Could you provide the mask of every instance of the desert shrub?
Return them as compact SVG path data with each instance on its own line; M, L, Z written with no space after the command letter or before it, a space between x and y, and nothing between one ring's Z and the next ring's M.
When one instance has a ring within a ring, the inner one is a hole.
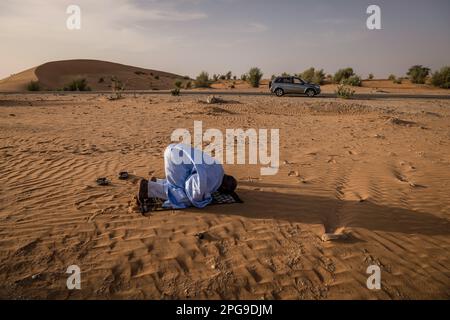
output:
M112 90L113 94L109 97L109 100L117 100L122 98L122 90L123 92L125 88L125 84L119 79L115 76L113 76L109 79L111 80L111 84L110 86Z
M226 80L226 76L224 75L220 75L219 78L221 80Z
M185 89L191 89L192 85L191 81L189 81L185 83Z
M89 86L87 84L87 80L84 78L80 78L82 79L76 79L71 82L64 87L64 91L89 91L91 90Z
M344 80L341 81L341 84L353 86L361 86L361 79L360 77L356 75L353 75L348 78Z
M111 79L111 87L113 91L123 91L125 88L125 84L119 79L115 76L112 76Z
M354 95L355 91L349 87L345 85L342 84L338 86L335 92L338 97L341 98L345 99L349 99Z
M206 88L210 87L210 84L209 75L207 72L203 71L196 77L195 84L195 86L199 88Z
M240 78L242 81L247 81L247 74L242 74Z
M233 80L237 80L237 76L235 74L233 77Z
M177 88L181 88L182 84L182 81L181 80L177 80L174 82L174 86Z
M394 74L390 74L388 78L388 80L392 81L396 80L396 76Z
M319 69L321 70L315 70L314 75L312 81L312 83L319 84L321 84L320 85L324 83L325 75L323 69Z
M40 90L40 86L39 81L30 81L27 86L27 90L30 91L38 91Z
M441 88L450 89L450 66L446 66L442 68L441 67L440 71L436 71L432 76L431 81L432 85L436 86Z
M231 80L232 74L232 72L230 71L228 71L225 76L226 78L226 80Z
M313 81L315 69L312 67L308 69L307 69L298 75L303 79L303 80L307 82L311 82Z
M348 68L341 69L336 72L333 78L333 81L338 84L339 84L346 80L355 74L352 68L348 67Z
M370 80L373 80L374 78L374 76L371 72L368 76L369 81Z
M429 74L430 70L430 69L421 65L417 65L410 67L407 73L412 83L419 84L424 84Z
M254 67L250 69L248 73L248 80L252 87L259 87L260 81L263 75L263 74L259 68L255 67Z
M276 75L272 74L271 79L272 80L274 80L276 77Z
M174 96L179 96L180 94L180 90L179 88L175 88L171 90L171 95Z
M402 79L400 78L395 78L393 81L394 84L402 84Z
M218 81L219 79L219 75L215 74L214 74L212 78L214 82Z
M323 70L324 69L316 70L312 67L308 69L297 75L299 77L305 81L309 83L319 84L323 84L325 78L325 74Z

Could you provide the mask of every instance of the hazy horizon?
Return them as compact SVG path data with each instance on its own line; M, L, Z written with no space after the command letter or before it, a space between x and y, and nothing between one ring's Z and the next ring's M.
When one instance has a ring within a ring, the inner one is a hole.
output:
M265 78L284 72L298 73L312 66L333 74L338 68L353 67L356 73L364 77L371 72L378 78L384 78L392 73L402 77L411 65L421 64L435 70L450 64L450 44L448 32L450 28L450 0L416 1L358 1L354 0L334 1L323 1L191 0L148 1L138 0L60 1L50 0L43 3L37 0L14 1L4 0L0 3L0 26L3 31L0 37L3 49L0 54L0 79L49 61L73 59L92 59L103 60L195 77L203 69L211 74L223 74L230 71L239 76L253 66L261 67ZM367 30L366 25L366 8L372 4L380 5L382 30ZM81 6L81 30L70 30L66 29L67 7L72 4Z

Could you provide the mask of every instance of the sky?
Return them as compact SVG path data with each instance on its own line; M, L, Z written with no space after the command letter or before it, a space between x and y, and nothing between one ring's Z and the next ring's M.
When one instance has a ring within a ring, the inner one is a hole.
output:
M323 68L326 73L334 73L338 68L353 67L356 73L364 77L371 73L378 77L386 77L390 74L403 76L409 67L416 64L421 64L435 70L450 64L450 0L370 0L307 0L94 0L0 0L0 79L49 61L72 59L99 59L194 77L203 70L213 74L223 74L230 70L238 76L255 66L259 67L266 77L284 72L298 73L310 67ZM81 30L69 30L66 26L67 15L66 10L69 5L78 5L81 9ZM370 30L366 27L367 7L374 4L381 8L381 30Z

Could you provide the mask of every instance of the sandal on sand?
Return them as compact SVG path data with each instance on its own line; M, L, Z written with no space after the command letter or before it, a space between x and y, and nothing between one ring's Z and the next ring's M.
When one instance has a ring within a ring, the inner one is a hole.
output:
M105 177L101 177L96 179L96 183L100 186L106 186L110 184L110 181Z
M128 172L124 171L121 171L119 174L118 178L121 180L125 180L129 178L129 176Z

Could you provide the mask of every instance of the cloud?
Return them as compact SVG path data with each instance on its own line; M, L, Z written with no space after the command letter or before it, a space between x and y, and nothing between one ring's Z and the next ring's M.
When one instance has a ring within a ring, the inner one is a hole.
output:
M252 23L248 23L246 28L245 31L248 32L256 33L257 32L263 32L268 30L268 27L265 25L260 23L254 22Z
M163 59L168 56L161 53L165 50L169 52L175 52L178 43L182 42L180 33L176 31L179 23L186 25L193 21L208 18L203 11L182 10L183 6L177 5L173 2L158 2L146 1L144 6L133 0L98 0L94 1L82 0L68 2L57 0L40 1L36 0L13 1L7 0L0 0L0 30L9 30L0 34L0 41L3 47L9 50L0 50L0 78L21 69L43 63L47 61L77 58L96 58L106 60L125 60L124 57L131 57L129 62L145 57ZM72 3L81 7L81 30L67 30L66 21L69 16L66 12L67 6Z
M83 15L87 17L94 16L101 21L120 21L132 23L140 20L153 21L188 21L208 18L207 14L203 12L195 12L187 10L177 10L173 2L166 2L162 3L156 2L152 2L148 3L144 6L140 6L139 3L132 0L117 0L113 2L108 0L98 0L94 1L82 0L78 0L73 2L80 7ZM64 4L57 0L51 0L43 1L33 0L15 1L3 0L0 4L0 16L7 19L10 22L27 20L31 22L41 21L42 18L49 22L54 18L64 18L65 9L69 4ZM1 20L0 24L4 24Z
M207 18L207 15L205 13L201 13L193 12L192 13L186 12L163 11L161 11L163 10L152 10L150 11L145 13L142 18L153 20L166 21L188 21L202 19Z

